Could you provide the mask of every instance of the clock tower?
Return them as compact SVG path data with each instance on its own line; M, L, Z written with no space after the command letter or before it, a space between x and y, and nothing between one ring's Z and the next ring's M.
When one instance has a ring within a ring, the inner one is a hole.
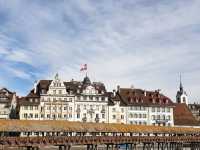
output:
M186 91L185 92L182 84L181 74L180 76L180 84L178 92L177 90L176 101L178 103L186 103L184 104L188 105L188 97Z

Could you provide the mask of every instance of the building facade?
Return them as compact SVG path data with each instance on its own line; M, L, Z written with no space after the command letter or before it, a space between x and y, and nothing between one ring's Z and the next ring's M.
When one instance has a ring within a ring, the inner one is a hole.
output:
M65 82L63 82L59 77L57 73L54 79L55 80L39 80L41 81L35 83L34 85L34 89L25 97L21 99L20 104L20 119L45 120L65 120L74 121L73 115L74 109L74 99L75 97L71 91L67 91L66 89Z
M74 81L66 82L66 86L67 90L72 91L72 92L75 96L74 109L74 114L73 119L74 117L74 121L89 122L95 122L108 123L108 94L105 87L103 83L97 82L91 82L89 78L89 77L86 76L81 82L79 81Z
M199 104L193 103L195 104L188 104L188 107L193 115L197 121L200 121L200 104Z
M174 125L173 116L173 111L174 105L172 101L167 97L162 94L158 91L147 91L139 89L129 88L119 88L118 86L118 89L116 93L116 96L112 98L112 101L116 103L115 104L114 106L108 106L111 107L111 108L109 112L111 116L114 114L112 110L114 107L118 107L120 104L120 108L123 108L124 111L121 110L121 113L125 111L124 116L126 117L121 117L121 121L115 122L118 123L122 123L140 125L145 125L166 126L172 126ZM119 114L122 115L124 114Z
M41 80L37 83L35 83L34 88L28 95L20 100L20 119L44 120L66 120L70 121L93 122L103 122L108 123L108 98L106 90L104 84L99 82L91 82L88 76L86 76L83 81L75 81L65 82L61 80L57 74L53 80Z
M126 124L127 122L127 109L126 105L121 99L119 93L114 90L113 89L113 93L110 93L110 97L108 105L109 109L108 115L109 117L108 116L109 120L109 123L115 123Z
M21 98L19 105L20 111L20 119L24 120L28 119L35 120L63 120L84 122L105 123L116 123L125 124L146 125L169 126L174 126L173 115L173 109L174 105L172 101L167 97L162 94L158 91L148 91L139 89L129 88L120 88L118 85L117 91L107 92L104 84L100 82L91 82L87 75L82 81L76 81L72 80L67 82L61 80L57 74L53 80L41 80L35 83L34 88L26 97Z
M16 113L17 97L15 92L12 92L5 88L1 88L3 89L0 89L0 119L15 119L17 118Z

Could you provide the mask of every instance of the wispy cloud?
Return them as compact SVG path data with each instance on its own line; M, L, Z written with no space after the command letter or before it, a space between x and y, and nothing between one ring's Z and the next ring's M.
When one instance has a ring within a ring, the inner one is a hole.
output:
M29 88L35 79L46 78L50 78L58 71L64 79L68 80L72 78L80 79L84 76L80 74L79 69L80 64L84 63L88 63L89 68L88 72L93 80L105 82L110 91L118 84L122 86L127 86L134 85L139 88L154 89L160 88L174 100L178 84L178 75L182 71L185 85L190 95L191 100L196 100L199 96L197 82L192 79L198 80L200 65L197 63L200 56L199 45L200 40L199 32L200 16L198 15L200 6L200 2L197 0L186 1L188 0L166 1L148 0L120 1L110 0L95 1L87 0L83 1L79 0L59 1L31 1L19 0L11 1L2 0L0 3L0 21L1 25L0 30L0 62L4 64L5 72L9 72L13 75L8 77L4 76L3 80L17 77L24 81L23 86ZM26 93L29 89L25 90L21 89L22 93ZM10 80L13 84L17 84L14 80Z

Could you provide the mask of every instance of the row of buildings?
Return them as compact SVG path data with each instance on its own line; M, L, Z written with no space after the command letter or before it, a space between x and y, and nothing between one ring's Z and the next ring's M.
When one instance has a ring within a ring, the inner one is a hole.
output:
M100 82L91 82L87 75L82 81L62 81L57 73L53 80L42 80L35 82L34 87L26 97L17 97L16 94L11 92L6 89L2 89L0 92L0 98L1 104L6 101L10 104L0 105L6 109L4 116L2 113L1 118L18 118L22 120L62 120L86 122L107 123L117 123L141 125L173 126L176 123L174 113L177 106L170 98L164 95L158 90L152 91L148 91L131 87L132 88L122 88L118 85L116 90L108 92L104 84ZM187 94L185 92L181 83L180 84L180 88L177 94L177 102L188 104ZM0 108L0 113L5 110Z

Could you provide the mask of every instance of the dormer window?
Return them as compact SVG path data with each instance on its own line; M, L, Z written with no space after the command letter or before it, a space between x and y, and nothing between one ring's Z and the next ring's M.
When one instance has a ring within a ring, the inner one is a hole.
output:
M159 97L159 93L156 93L156 97Z
M166 104L168 104L168 99L163 99L163 103Z
M156 103L159 103L159 98L157 98L156 101Z
M28 100L31 102L33 102L33 99L31 98Z
M133 103L134 101L134 99L132 97L130 101Z
M159 101L160 105L162 102L162 100L160 98Z
M45 89L42 89L41 92L43 94L45 94Z
M128 102L132 102L132 101L131 97L128 97Z

